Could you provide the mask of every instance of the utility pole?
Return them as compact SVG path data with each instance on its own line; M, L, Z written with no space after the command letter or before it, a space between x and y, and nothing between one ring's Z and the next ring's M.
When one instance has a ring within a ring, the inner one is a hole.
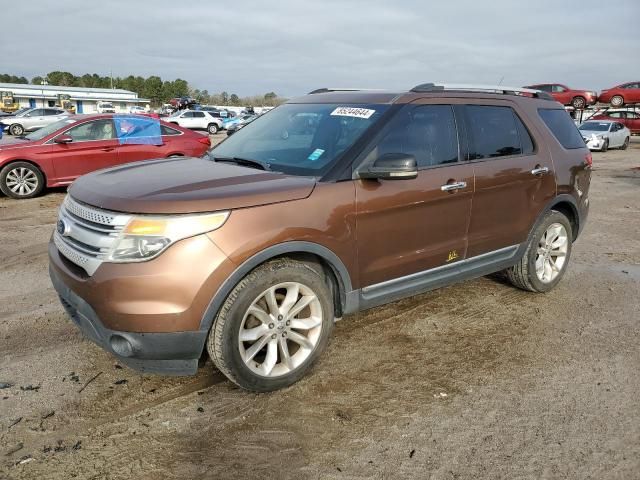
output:
M112 72L110 69L110 77L111 89L114 89L113 83L113 79Z

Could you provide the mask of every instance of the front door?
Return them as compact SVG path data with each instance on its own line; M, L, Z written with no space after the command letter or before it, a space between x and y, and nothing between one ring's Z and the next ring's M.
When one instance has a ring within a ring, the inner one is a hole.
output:
M472 165L460 161L457 129L452 106L444 104L436 105L407 105L400 110L370 148L360 168L369 164L382 155L389 153L401 153L415 155L419 169L417 178L401 180L355 180L357 216L356 220L360 285L366 287L391 280L402 281L403 277L422 272L464 259L467 245L467 233L474 182ZM457 188L447 189L451 184L457 184Z
M102 119L83 123L71 128L59 136L66 135L73 139L70 143L60 144L53 142L50 156L56 175L61 183L69 183L79 176L92 171L117 164L117 153L118 141L115 137L114 125L111 119Z
M555 178L550 154L541 142L533 142L532 136L509 101L491 105L474 104L459 107L464 111L469 137L469 157L475 173L475 188L469 233L468 258L520 244L526 240L530 229L545 206L556 194Z

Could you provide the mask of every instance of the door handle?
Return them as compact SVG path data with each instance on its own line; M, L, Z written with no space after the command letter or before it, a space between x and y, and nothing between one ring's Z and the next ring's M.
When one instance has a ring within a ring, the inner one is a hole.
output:
M103 150L101 151L108 152L113 151L115 149L112 147L105 147L100 149Z
M449 183L441 186L441 191L448 192L457 190L462 189L467 187L467 183L463 181L459 182Z
M546 174L549 172L549 168L547 167L542 167L538 165L530 172L533 175L539 175Z

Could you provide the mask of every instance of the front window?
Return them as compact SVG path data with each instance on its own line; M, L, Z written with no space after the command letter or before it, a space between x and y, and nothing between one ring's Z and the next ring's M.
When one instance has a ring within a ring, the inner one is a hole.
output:
M611 123L601 122L585 122L578 128L582 131L599 131L606 132L610 130Z
M113 122L109 119L97 120L79 125L68 130L65 134L73 138L74 142L105 140L109 140L115 138Z
M382 115L388 109L388 105L338 104L284 104L258 118L211 150L209 156L216 158L235 158L255 160L268 165L271 170L297 175L322 176L344 152L348 150Z
M65 119L55 122L46 126L35 131L30 133L23 138L30 141L37 141L42 139L62 128L66 126L70 125L76 122L77 120L69 118L65 118Z

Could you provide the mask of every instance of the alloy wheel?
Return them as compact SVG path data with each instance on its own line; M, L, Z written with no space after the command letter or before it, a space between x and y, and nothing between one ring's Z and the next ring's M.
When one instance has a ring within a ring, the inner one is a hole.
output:
M16 195L24 196L32 194L38 188L38 178L35 172L25 167L18 167L9 171L6 177L6 186Z
M264 377L277 377L288 374L303 364L313 352L319 342L323 321L323 314L320 300L310 287L297 282L284 282L271 287L264 291L253 301L245 314L240 327L238 345L241 357L247 367L254 373Z
M562 271L565 264L569 241L567 232L564 226L559 223L552 223L546 230L540 239L536 255L535 266L537 276L540 281L544 283L549 283L555 280Z

